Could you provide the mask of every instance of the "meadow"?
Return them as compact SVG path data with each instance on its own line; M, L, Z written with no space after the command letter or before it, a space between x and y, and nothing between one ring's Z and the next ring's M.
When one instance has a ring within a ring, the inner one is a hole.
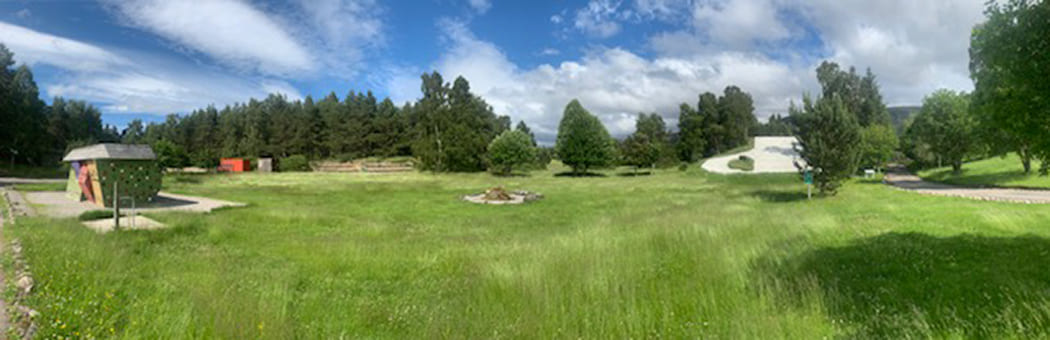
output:
M1013 152L1004 156L990 158L964 163L961 174L954 174L950 167L937 168L920 171L918 175L927 180L959 185L977 187L998 187L1044 189L1050 189L1050 177L1039 175L1038 170L1041 164L1038 160L1033 160L1031 166L1032 172L1025 174L1019 157Z
M506 179L485 174L257 174L165 177L165 190L250 203L249 207L221 210L209 214L167 213L150 215L173 227L162 231L129 231L99 235L71 220L23 219L5 233L21 239L38 285L29 303L41 312L40 337L209 338L813 338L990 337L1050 337L1050 272L1044 269L1050 254L1049 210L1040 205L1023 205L926 196L896 190L873 181L852 180L837 196L808 200L798 175L711 175L693 167L686 171L660 170L650 176L556 177L550 171ZM457 198L496 185L541 192L546 199L521 206L473 205Z

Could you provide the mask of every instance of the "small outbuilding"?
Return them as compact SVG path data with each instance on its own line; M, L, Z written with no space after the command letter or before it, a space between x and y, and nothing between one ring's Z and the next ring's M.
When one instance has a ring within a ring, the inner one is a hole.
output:
M70 163L69 179L67 183L67 196L78 201L88 201L100 207L113 207L115 191L121 206L129 205L133 199L136 205L151 202L160 190L162 181L161 169L156 160L156 156L149 145L138 145L103 143L75 149L68 153L62 160Z
M218 169L221 172L243 172L250 171L251 169L250 161L246 159L240 158L222 158L220 161L220 165Z

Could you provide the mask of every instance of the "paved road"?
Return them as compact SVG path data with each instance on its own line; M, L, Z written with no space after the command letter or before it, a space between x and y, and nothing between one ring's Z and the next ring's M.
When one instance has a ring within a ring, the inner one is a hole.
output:
M1050 204L1050 190L1009 189L1005 188L969 188L925 181L919 177L900 168L889 171L884 178L884 182L900 189L926 194L967 198L981 200L999 201L1021 203L1029 203Z
M703 163L702 168L710 172L725 174L750 173L786 173L797 172L794 162L798 156L794 149L795 137L754 137L754 147L750 150L735 154L708 159ZM746 155L754 160L754 171L744 171L728 168L728 162L737 158L741 155Z

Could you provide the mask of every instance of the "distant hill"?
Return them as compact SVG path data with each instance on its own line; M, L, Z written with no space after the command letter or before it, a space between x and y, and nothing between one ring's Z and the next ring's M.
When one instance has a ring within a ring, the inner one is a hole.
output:
M889 114L891 117L892 124L899 136L903 133L904 125L908 118L909 118L918 112L922 108L919 106L898 106L896 107L888 107Z

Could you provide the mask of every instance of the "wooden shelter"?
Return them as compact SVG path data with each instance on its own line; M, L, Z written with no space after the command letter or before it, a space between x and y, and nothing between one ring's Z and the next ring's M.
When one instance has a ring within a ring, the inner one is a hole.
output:
M80 201L85 200L101 207L113 207L115 191L121 206L130 204L133 199L137 205L152 201L160 189L162 178L161 168L151 147L147 145L134 145L103 143L75 149L69 152L62 160L71 164L67 186L67 194L70 198Z

